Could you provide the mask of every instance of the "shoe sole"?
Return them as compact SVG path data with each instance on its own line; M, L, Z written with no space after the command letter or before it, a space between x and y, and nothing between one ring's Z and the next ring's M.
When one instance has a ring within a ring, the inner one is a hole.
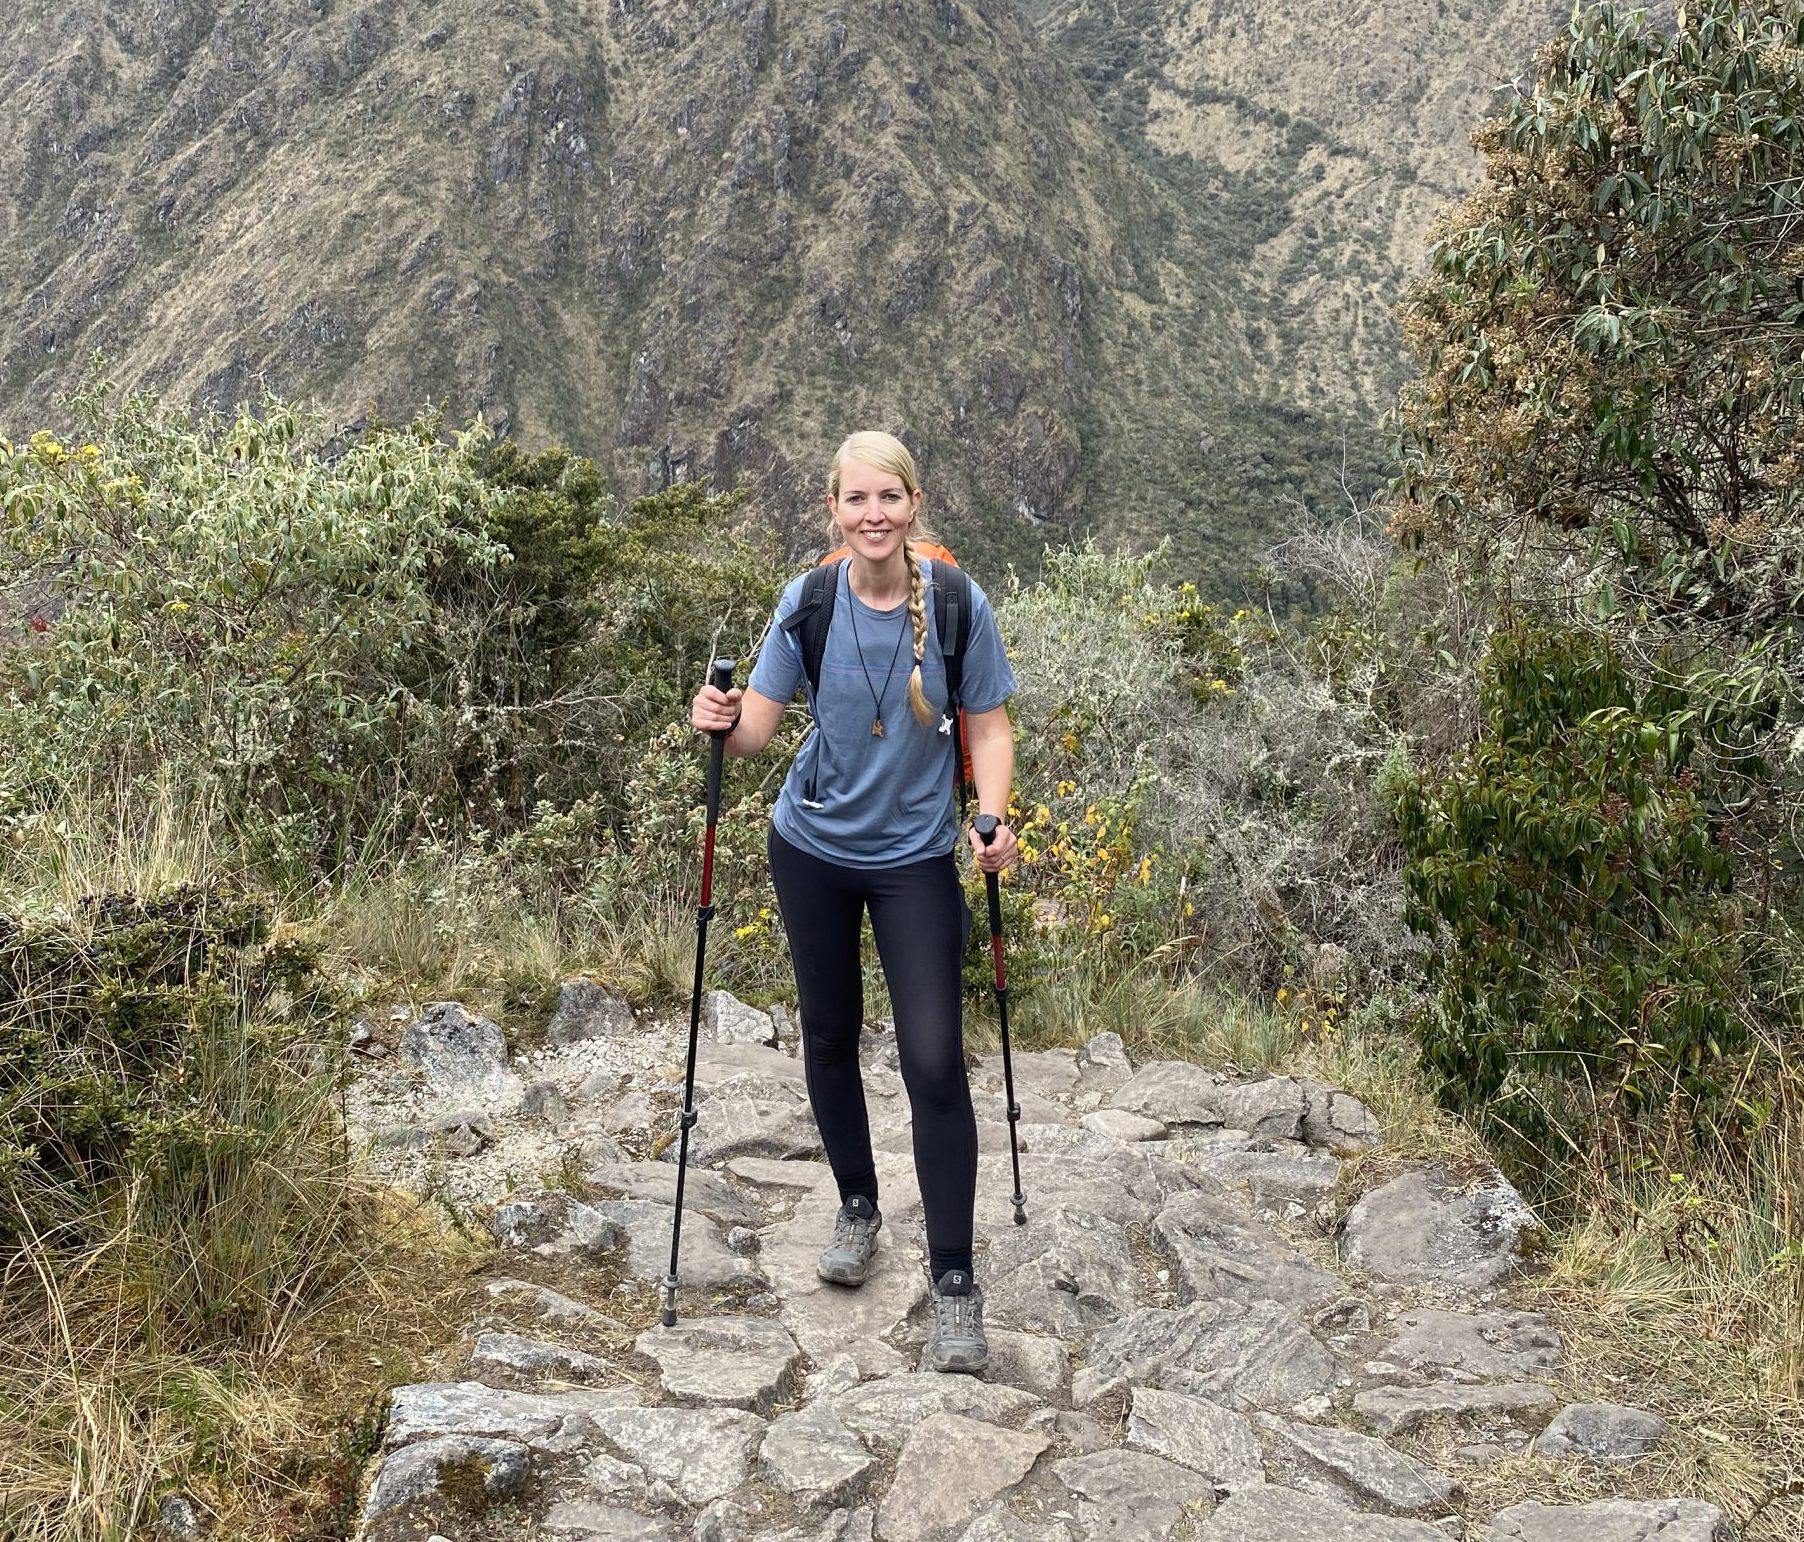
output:
M849 1286L859 1286L867 1281L871 1264L868 1260L862 1269L850 1265L838 1270L823 1261L817 1264L817 1274L822 1280ZM877 1248L873 1241L872 1252L873 1259Z
M924 1351L922 1359L922 1368L934 1372L947 1373L978 1374L988 1368L988 1354L986 1349L981 1351L946 1354L931 1354Z

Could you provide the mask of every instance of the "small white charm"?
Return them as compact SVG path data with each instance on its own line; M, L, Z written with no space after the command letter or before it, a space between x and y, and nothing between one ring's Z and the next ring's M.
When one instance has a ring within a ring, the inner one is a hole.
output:
M937 731L943 735L950 735L953 728L953 721L951 717L943 714Z

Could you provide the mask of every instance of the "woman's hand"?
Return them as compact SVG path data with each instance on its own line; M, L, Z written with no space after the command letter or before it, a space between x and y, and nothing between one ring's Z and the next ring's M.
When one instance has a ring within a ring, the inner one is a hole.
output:
M986 845L973 825L967 832L979 869L986 873L1000 873L1015 863L1019 855L1016 835L1005 821L999 820L990 843Z
M691 714L692 726L700 733L723 733L731 731L740 716L743 692L738 688L723 692L711 685L704 685L693 700Z

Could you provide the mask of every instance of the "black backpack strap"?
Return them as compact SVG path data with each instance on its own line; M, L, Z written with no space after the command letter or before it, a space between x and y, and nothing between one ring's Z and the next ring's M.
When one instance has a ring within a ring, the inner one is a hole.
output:
M962 668L970 632L972 607L970 578L963 570L949 564L934 562L932 568L931 582L935 593L936 631L945 670L949 707L956 708L962 703Z
M971 629L972 595L970 578L961 568L937 561L932 564L931 585L933 590L936 629L947 685L947 712L954 744L953 776L960 807L961 824L968 814L970 791L964 772L966 758L962 704L962 670Z
M817 565L805 575L801 594L794 612L782 622L782 629L796 639L801 654L809 692L810 709L818 696L825 647L837 596L839 575L843 563Z

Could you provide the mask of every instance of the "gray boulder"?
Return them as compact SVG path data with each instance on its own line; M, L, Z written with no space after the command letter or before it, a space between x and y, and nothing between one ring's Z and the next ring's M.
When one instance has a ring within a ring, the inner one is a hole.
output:
M858 1498L880 1464L830 1405L817 1403L775 1420L766 1433L759 1454L759 1469L776 1488L806 1506L830 1506L847 1504Z
M1343 1091L1312 1080L1302 1079L1300 1083L1307 1099L1301 1135L1310 1145L1337 1151L1357 1151L1375 1148L1383 1143L1382 1129L1375 1115L1358 1099Z
M620 1245L623 1235L619 1224L560 1189L511 1196L496 1207L487 1220L488 1230L504 1246L532 1252L545 1257L600 1257Z
M613 1038L633 1033L637 1026L631 1007L624 998L600 985L585 979L571 979L560 984L556 1009L546 1029L546 1041L553 1046L562 1046L588 1039Z
M1371 1421L1381 1435L1406 1434L1437 1418L1465 1421L1499 1422L1521 1415L1535 1415L1551 1408L1556 1400L1550 1388L1540 1383L1521 1383L1497 1385L1437 1385L1426 1387L1380 1386L1357 1393L1353 1401L1354 1410Z
M1259 1442L1248 1419L1208 1402L1182 1394L1143 1386L1133 1388L1126 1446L1171 1460L1208 1478L1216 1491L1230 1492L1265 1481Z
M1546 1459L1579 1459L1602 1465L1628 1465L1653 1451L1671 1431L1667 1421L1648 1411L1616 1404L1573 1404L1563 1408L1534 1443L1534 1453Z
M1111 1096L1110 1106L1157 1119L1170 1128L1186 1126L1219 1127L1224 1123L1218 1104L1221 1087L1220 1078L1188 1062L1162 1061L1145 1064Z
M436 1435L457 1434L516 1440L535 1447L562 1449L572 1438L579 1446L588 1436L588 1420L597 1413L637 1402L636 1394L629 1388L532 1392L492 1388L478 1382L409 1384L395 1389L391 1397L389 1420L384 1435L385 1446L392 1450Z
M638 1335L636 1350L658 1364L662 1388L671 1396L706 1405L734 1407L763 1415L793 1392L802 1357L795 1342L779 1323L767 1318L743 1316L714 1316L681 1321L672 1329L659 1326Z
M1165 1542L1195 1505L1208 1501L1212 1491L1209 1480L1198 1472L1149 1453L1110 1448L1053 1462L1048 1471L1077 1499L1079 1534L1086 1539L1107 1538L1112 1542Z
M498 1374L528 1384L548 1380L594 1384L609 1379L613 1369L606 1360L583 1351L510 1333L489 1331L478 1334L467 1365L468 1374L478 1377Z
M702 1026L707 1039L714 1044L747 1044L774 1047L777 1037L775 1024L768 1013L744 1004L726 990L714 990L705 994L702 1012Z
M1168 1134L1166 1126L1156 1119L1114 1108L1101 1108L1084 1115L1080 1122L1083 1129L1124 1142L1133 1143L1164 1140Z
M1609 1499L1584 1504L1552 1505L1531 1502L1513 1506L1498 1513L1490 1523L1487 1542L1726 1542L1731 1534L1723 1513L1714 1506L1694 1499L1637 1500Z
M1060 1405L1068 1401L1071 1375L1070 1360L1065 1344L1055 1337L1025 1333L995 1326L987 1330L990 1354L986 1377L991 1382L1025 1390L1053 1405Z
M402 1062L420 1072L432 1090L448 1096L468 1097L471 1101L493 1107L506 1098L517 1104L520 1089L518 1080L509 1073L506 1040L502 1029L489 1019L472 1015L458 1002L440 1002L432 1004L402 1032L397 1051Z
M1305 1089L1297 1080L1287 1077L1270 1077L1261 1080L1222 1087L1216 1095L1216 1104L1227 1127L1244 1130L1256 1140L1292 1140L1300 1138L1307 1109Z
M956 1414L967 1420L995 1424L1017 1423L1031 1410L1043 1406L1033 1395L1016 1388L992 1385L969 1377L922 1372L905 1372L868 1381L832 1397L831 1405L847 1427L881 1455L900 1449L910 1431L937 1414Z
M1463 1183L1443 1168L1414 1169L1362 1197L1348 1214L1341 1236L1342 1254L1350 1264L1386 1281L1431 1284L1468 1290L1481 1289L1501 1281L1518 1263L1522 1236L1536 1225L1533 1214L1514 1188L1495 1171L1477 1183Z
M1273 1230L1227 1200L1197 1192L1177 1196L1158 1214L1153 1227L1153 1244L1170 1259L1181 1301L1223 1299L1276 1301L1304 1314L1317 1310L1344 1294L1344 1283L1277 1237Z
M685 1504L703 1505L738 1488L748 1477L753 1453L766 1428L763 1418L732 1408L657 1408L611 1408L591 1413L590 1420L613 1453L640 1468L651 1481L665 1483Z
M1425 1522L1353 1511L1328 1498L1274 1485L1248 1489L1229 1498L1195 1533L1196 1542L1446 1542L1448 1534Z
M396 1510L418 1506L437 1514L480 1509L485 1502L510 1497L523 1489L530 1471L530 1452L518 1441L463 1435L446 1435L420 1441L385 1456L362 1510L365 1525Z
M1299 1485L1405 1515L1443 1512L1458 1491L1458 1484L1425 1462L1396 1450L1381 1440L1337 1428L1272 1421L1276 1449L1299 1473Z
M623 1325L595 1308L543 1285L517 1279L502 1279L488 1282L483 1289L490 1298L549 1321L593 1328L610 1333L620 1334L625 1332Z
M909 1433L898 1459L894 1482L877 1512L876 1535L883 1542L929 1542L970 1523L996 1497L1023 1479L1050 1442L1048 1435L1036 1432L1007 1430L955 1414L945 1413L928 1416Z
M1403 1313L1396 1319L1397 1334L1381 1351L1381 1359L1414 1369L1449 1369L1477 1377L1520 1380L1546 1373L1559 1365L1563 1349L1562 1339L1543 1314L1509 1311L1470 1313L1424 1308Z
M1082 1406L1107 1382L1118 1377L1202 1397L1232 1409L1291 1410L1319 1398L1334 1385L1337 1367L1330 1352L1281 1307L1271 1302L1235 1303L1200 1301L1179 1309L1141 1308L1093 1335L1087 1345L1084 1370L1074 1376L1073 1403Z

